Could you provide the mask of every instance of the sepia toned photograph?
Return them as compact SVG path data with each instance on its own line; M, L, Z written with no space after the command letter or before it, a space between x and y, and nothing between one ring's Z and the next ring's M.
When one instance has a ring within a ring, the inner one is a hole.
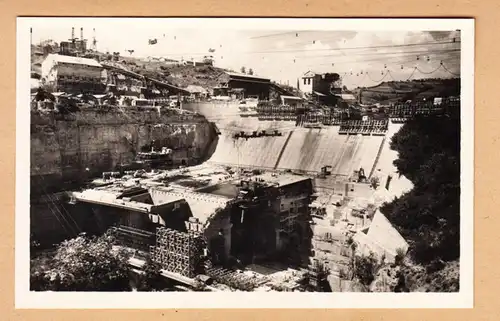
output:
M472 83L473 56L464 57L464 33L459 20L428 30L422 22L385 29L366 18L364 24L318 24L314 19L134 18L18 18L18 33L22 33L22 57L18 64L18 98L18 116L27 120L23 128L25 157L17 157L26 172L25 210L16 212L17 227L23 221L23 245L15 248L26 256L22 291L38 294L78 292L174 292L178 295L254 292L292 295L361 293L375 296L391 293L462 293L463 263L472 266L472 256L463 259L463 246L472 247L472 236L464 240L462 227L464 215L472 222L472 208L463 209L464 187L472 200L472 180L464 182L464 159L464 132L472 145L473 131L463 123L473 117ZM474 51L473 39L469 37L468 48Z

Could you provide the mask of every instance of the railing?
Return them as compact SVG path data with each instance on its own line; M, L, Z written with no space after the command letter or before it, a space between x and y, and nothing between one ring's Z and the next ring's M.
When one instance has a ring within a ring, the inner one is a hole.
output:
M400 119L403 123L405 118L410 118L416 115L426 115L445 114L451 110L460 107L460 97L451 97L443 99L440 103L435 103L432 101L421 102L403 103L398 103L390 106L390 118Z
M383 135L387 132L388 126L388 120L370 120L366 121L354 120L341 121L339 130L339 134L352 134L375 135Z

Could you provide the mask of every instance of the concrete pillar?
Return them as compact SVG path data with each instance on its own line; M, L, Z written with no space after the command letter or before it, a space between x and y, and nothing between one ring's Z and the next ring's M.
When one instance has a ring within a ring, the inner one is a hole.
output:
M280 251L282 247L282 241L280 235L280 230L278 225L278 228L275 229L276 243L276 251Z
M385 187L387 191L388 190L389 190L390 183L392 179L392 175L388 175Z
M228 222L228 226L227 224L223 229L224 245L224 249L225 257L228 258L229 258L231 250L231 237L232 223Z

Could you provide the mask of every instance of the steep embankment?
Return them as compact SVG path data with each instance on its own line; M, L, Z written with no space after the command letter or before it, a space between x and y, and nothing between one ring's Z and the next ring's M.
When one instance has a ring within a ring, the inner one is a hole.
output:
M87 177L98 175L103 171L113 170L118 164L130 162L134 157L135 153L154 140L164 146L182 151L187 159L192 160L194 164L202 160L211 142L215 137L214 127L202 116L163 113L160 115L157 111L117 110L102 112L95 110L87 110L67 115L48 113L31 112L31 170L32 194L37 192L37 187L42 185L45 192L60 188L62 183L77 182Z
M394 123L390 122L388 128L385 141L382 147L377 161L373 169L373 177L378 177L380 180L380 184L385 187L389 176L391 177L386 194L388 200L399 197L413 188L413 185L410 180L399 172L397 168L394 164L394 161L398 159L398 152L390 148L392 138L399 132L403 125L403 124Z
M338 127L329 127L321 129L312 129L296 127L294 121L260 121L256 118L250 117L243 118L238 115L238 105L226 103L216 104L201 103L185 106L188 108L201 113L218 125L221 133L216 149L209 162L232 165L278 169L289 169L308 172L319 172L323 166L328 165L332 166L332 173L339 175L350 175L353 170L363 167L368 173L372 168L384 137L370 136L356 136L338 135ZM242 139L233 139L234 133L241 131L251 132L256 130L279 130L283 136Z
M409 178L415 186L412 190L382 207L382 211L410 244L408 264L406 266L407 274L405 278L406 286L411 290L422 290L456 291L458 287L458 265L460 256L460 114L459 109L445 117L436 116L416 117L404 125L391 141L391 148L398 152L398 159L394 162L399 172Z
M356 88L353 92L357 97L361 92L362 104L368 104L377 103L386 104L415 99L420 100L435 97L457 96L460 95L460 78L454 78L452 79L423 79L407 81L395 81L383 82L376 86L370 87Z

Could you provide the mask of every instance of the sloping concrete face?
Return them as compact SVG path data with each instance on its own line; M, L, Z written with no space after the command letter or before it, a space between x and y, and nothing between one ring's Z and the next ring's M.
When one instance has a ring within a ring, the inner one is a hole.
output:
M368 175L373 166L383 140L382 136L370 136L338 135L338 127L327 127L320 129L310 129L295 126L295 122L287 121L260 121L254 117L240 117L238 105L229 103L213 104L204 103L188 106L186 108L202 114L217 125L221 133L216 149L209 162L236 166L265 168L282 170L287 169L310 172L319 172L324 165L332 166L332 174L350 176L353 171L363 167ZM283 136L240 139L234 139L233 134L242 131L250 132L261 130L271 131L276 130L281 132Z
M374 216L374 217L367 234L368 237L373 239L376 243L383 247L392 254L396 255L398 249L401 249L405 254L408 249L408 244L404 238L400 234L383 214L378 210Z
M368 255L371 253L376 254L380 258L385 255L387 262L394 262L398 250L402 250L404 255L408 250L409 245L383 214L379 211L377 211L369 228L367 234L360 231L355 234L353 238L358 245L357 251L361 254Z
M363 136L339 135L337 126L321 129L313 129L299 128L294 131L288 143L278 166L281 169L289 169L309 171L320 171L322 167L327 165L332 166L332 173L339 175L351 175L353 171L362 167L367 171L371 169L383 139L382 137L374 136Z
M284 147L287 136L275 137L252 138L247 140L243 139L233 139L230 133L225 133L221 131L221 135L219 139L217 149L210 159L210 162L214 163L253 167L261 167L273 169L278 159L280 152Z

